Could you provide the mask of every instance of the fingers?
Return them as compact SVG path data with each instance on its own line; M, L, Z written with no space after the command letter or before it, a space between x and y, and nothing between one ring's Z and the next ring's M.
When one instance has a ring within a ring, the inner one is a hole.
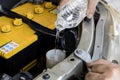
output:
M88 18L92 18L92 17L94 14L96 7L96 6L98 2L98 0L88 0L88 5L87 9L86 14Z
M61 0L57 8L60 10L61 7L66 4L69 0Z
M103 73L107 70L109 70L109 66L108 65L112 66L111 65L112 63L103 59L100 59L95 61L91 63L86 64L88 65L86 66L91 67L91 71L94 72L99 73Z
M85 76L85 80L102 80L101 77L102 76L98 73L90 72Z
M120 72L120 66L116 64L114 64L106 60L101 59L96 61L95 61L91 63L86 64L89 66L87 67L91 67L91 72L88 72L86 76L85 75L85 80L119 80Z
M112 63L108 61L103 59L99 59L99 60L94 61L91 63L87 63L87 66L90 67L91 67L97 64L110 64Z
M101 73L101 74L111 69L110 68L107 64L97 64L93 66L91 70L92 72Z
M92 17L94 14L96 7L97 4L99 0L88 0L88 4L86 14L89 19L92 18ZM59 11L69 0L61 0L60 3L57 8L58 8Z
M99 0L88 0L88 4L86 14L88 19L89 18L90 20L90 17L91 19L94 14L96 7L97 4ZM61 0L60 3L57 8L58 8L59 11L69 0Z

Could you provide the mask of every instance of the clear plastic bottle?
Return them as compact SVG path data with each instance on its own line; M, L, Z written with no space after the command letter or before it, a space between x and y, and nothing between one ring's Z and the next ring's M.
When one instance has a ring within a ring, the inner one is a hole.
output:
M87 6L88 2L88 0L69 0L60 10L59 14L58 12L56 23L55 21L56 28L59 32L67 28L72 28L78 26L81 21L83 20L86 15Z

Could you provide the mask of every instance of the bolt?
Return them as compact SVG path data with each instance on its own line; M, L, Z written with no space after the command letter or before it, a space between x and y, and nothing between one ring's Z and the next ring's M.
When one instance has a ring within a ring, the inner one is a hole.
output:
M43 77L43 79L49 79L50 77L50 75L48 74L44 74Z
M112 63L119 64L117 60L112 60Z
M77 55L78 54L82 54L82 50L76 50Z
M19 80L26 80L26 78L22 76L21 75Z

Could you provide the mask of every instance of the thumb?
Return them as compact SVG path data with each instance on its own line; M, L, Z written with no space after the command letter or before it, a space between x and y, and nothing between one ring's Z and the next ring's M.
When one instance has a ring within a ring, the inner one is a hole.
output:
M96 6L98 2L98 0L88 0L88 4L86 14L88 18L92 18L92 16L93 16L96 9Z
M93 65L93 63L86 63L87 67L92 67Z

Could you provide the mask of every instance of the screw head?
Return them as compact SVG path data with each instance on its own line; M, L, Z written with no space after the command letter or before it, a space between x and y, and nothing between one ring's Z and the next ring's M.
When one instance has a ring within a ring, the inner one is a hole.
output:
M50 77L50 75L48 74L44 74L43 77L43 79L49 79Z

